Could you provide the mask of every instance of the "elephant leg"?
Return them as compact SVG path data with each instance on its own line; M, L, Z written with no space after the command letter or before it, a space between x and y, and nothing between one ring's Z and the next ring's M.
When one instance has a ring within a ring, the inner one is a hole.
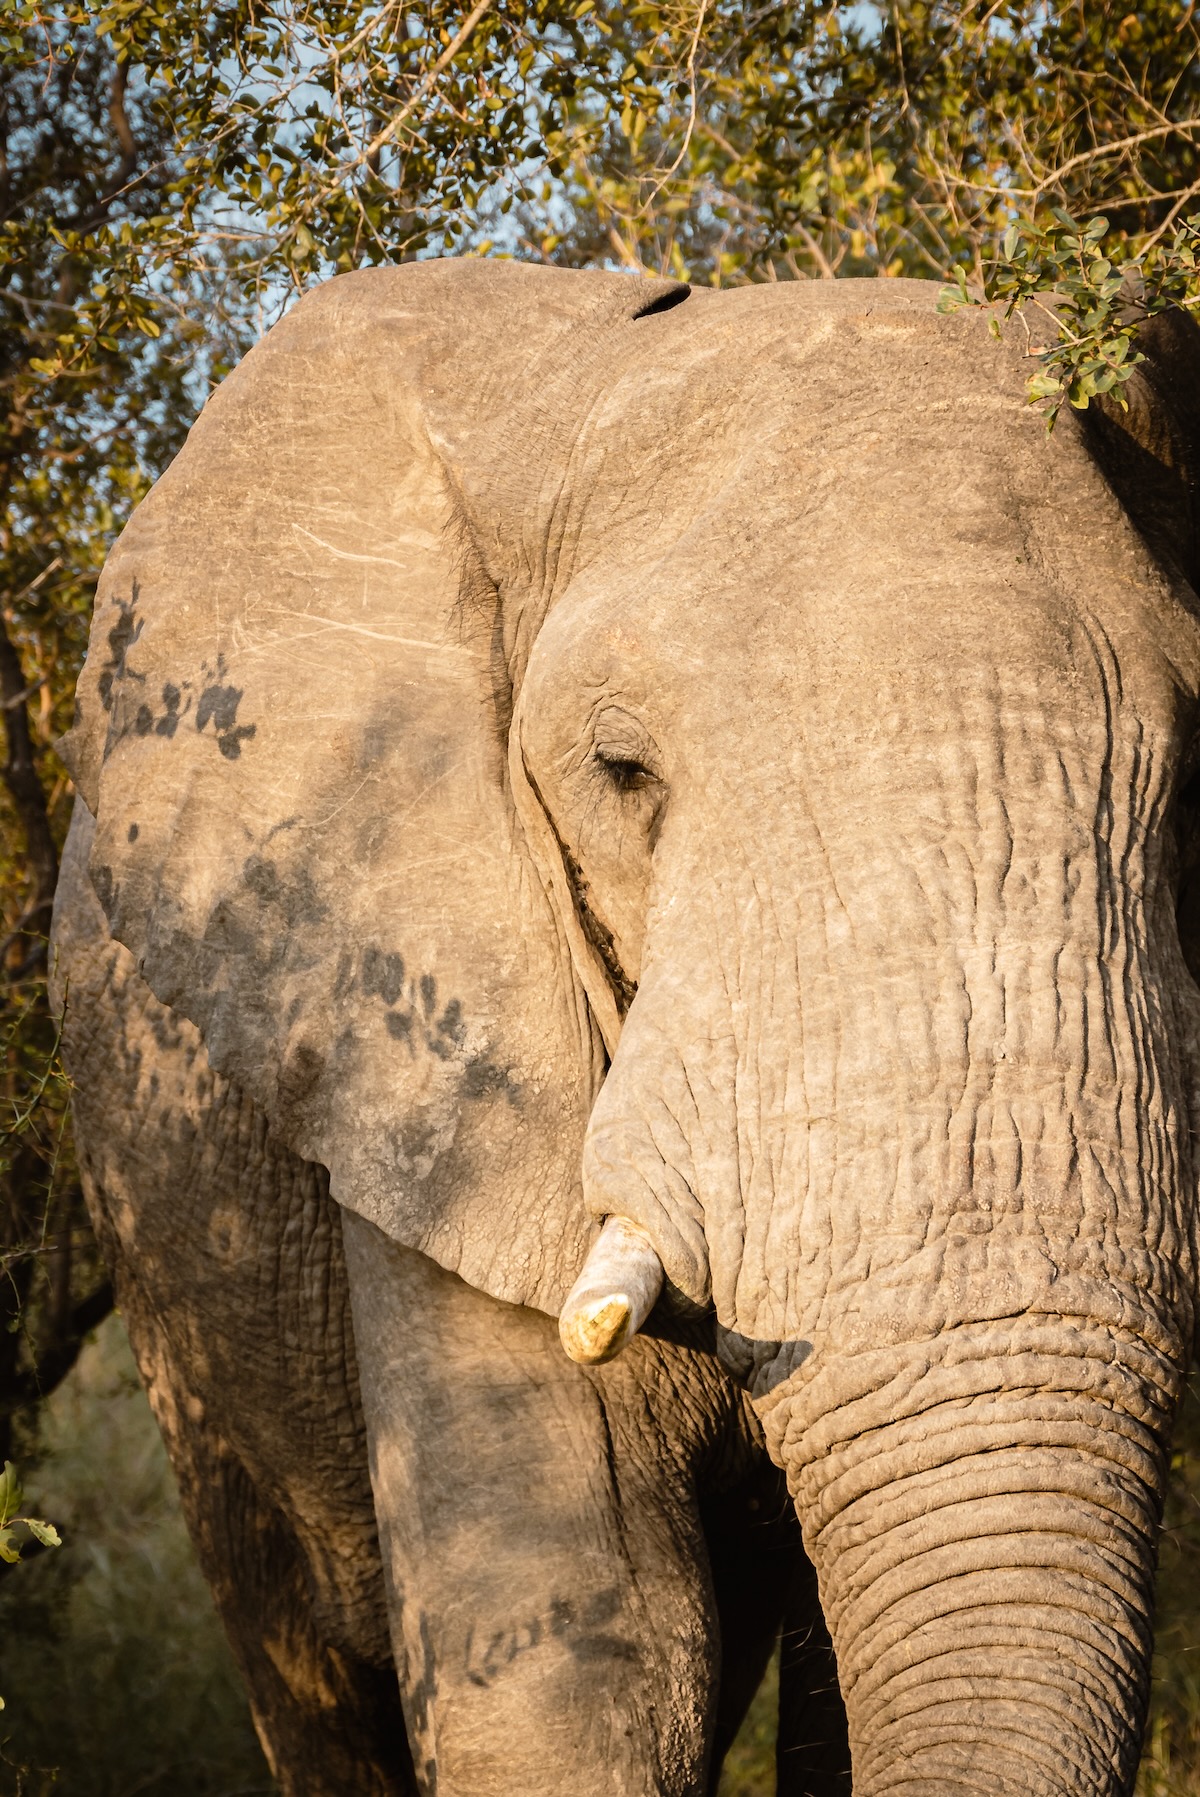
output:
M243 1678L260 1742L284 1797L407 1797L416 1790L403 1726L398 1726L396 1681L393 1668L368 1665L330 1641L310 1579L306 1552L287 1516L270 1499L225 1439L204 1421L205 1407L147 1308L132 1296L132 1281L120 1279L122 1315L174 1470L187 1526Z
M668 1389L687 1376L680 1351L642 1340L611 1368L583 1370L565 1359L552 1318L494 1301L347 1213L344 1234L394 1642L419 1784L440 1797L696 1797L706 1789L720 1664L715 1605L695 1487L698 1425L707 1394Z

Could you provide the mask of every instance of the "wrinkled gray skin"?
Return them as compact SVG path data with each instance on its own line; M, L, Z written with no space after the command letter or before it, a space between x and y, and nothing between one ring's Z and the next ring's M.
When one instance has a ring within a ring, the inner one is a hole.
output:
M287 1792L703 1793L782 1618L786 1638L780 1792L845 1791L842 1731L808 1565L836 1648L857 1794L1114 1797L1131 1789L1144 1717L1163 1457L1194 1334L1196 1029L1191 780L1197 732L1197 332L1180 317L1149 328L1131 405L1045 430L1024 403L1023 333L993 344L974 315L939 318L923 284L823 283L709 294L617 276L451 261L343 277L302 302L222 387L108 562L70 750L83 800L56 921L85 1173L137 1350L271 1755ZM599 1221L615 1214L646 1232L668 1276L651 1326L609 1367L583 1370L561 1356L553 1322ZM785 1474L808 1558L777 1498Z

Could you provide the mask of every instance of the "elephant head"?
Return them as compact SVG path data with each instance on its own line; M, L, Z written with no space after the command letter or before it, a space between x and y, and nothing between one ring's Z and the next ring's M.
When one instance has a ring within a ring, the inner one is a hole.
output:
M1165 1446L1192 1340L1197 1278L1191 1125L1197 1002L1177 924L1200 675L1187 393L1200 365L1190 324L1162 325L1126 412L1046 431L1025 403L1020 340L990 341L973 315L939 318L928 285L882 280L696 293L672 283L463 260L346 275L302 301L211 398L178 460L136 514L105 572L72 747L80 788L98 820L91 877L155 993L201 1027L213 1064L247 1088L291 1147L326 1166L338 1201L496 1297L559 1312L574 1353L611 1352L654 1303L715 1315L718 1353L747 1382L795 1499L835 1640L860 1791L1113 1794L1129 1790L1145 1711L1155 1533Z

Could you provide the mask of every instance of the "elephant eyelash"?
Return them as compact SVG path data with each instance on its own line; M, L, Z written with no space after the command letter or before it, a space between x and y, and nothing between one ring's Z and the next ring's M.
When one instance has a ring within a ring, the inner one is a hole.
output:
M622 793L642 792L648 785L655 783L656 778L653 772L635 759L608 755L597 750L595 759L611 783Z

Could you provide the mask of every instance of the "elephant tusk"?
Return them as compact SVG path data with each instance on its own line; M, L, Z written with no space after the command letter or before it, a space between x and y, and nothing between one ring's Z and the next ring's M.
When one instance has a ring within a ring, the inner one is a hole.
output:
M567 1355L578 1364L595 1365L613 1359L646 1321L660 1293L664 1277L662 1262L646 1234L634 1224L619 1216L609 1216L590 1250L580 1275L566 1298L560 1317L560 1338Z

